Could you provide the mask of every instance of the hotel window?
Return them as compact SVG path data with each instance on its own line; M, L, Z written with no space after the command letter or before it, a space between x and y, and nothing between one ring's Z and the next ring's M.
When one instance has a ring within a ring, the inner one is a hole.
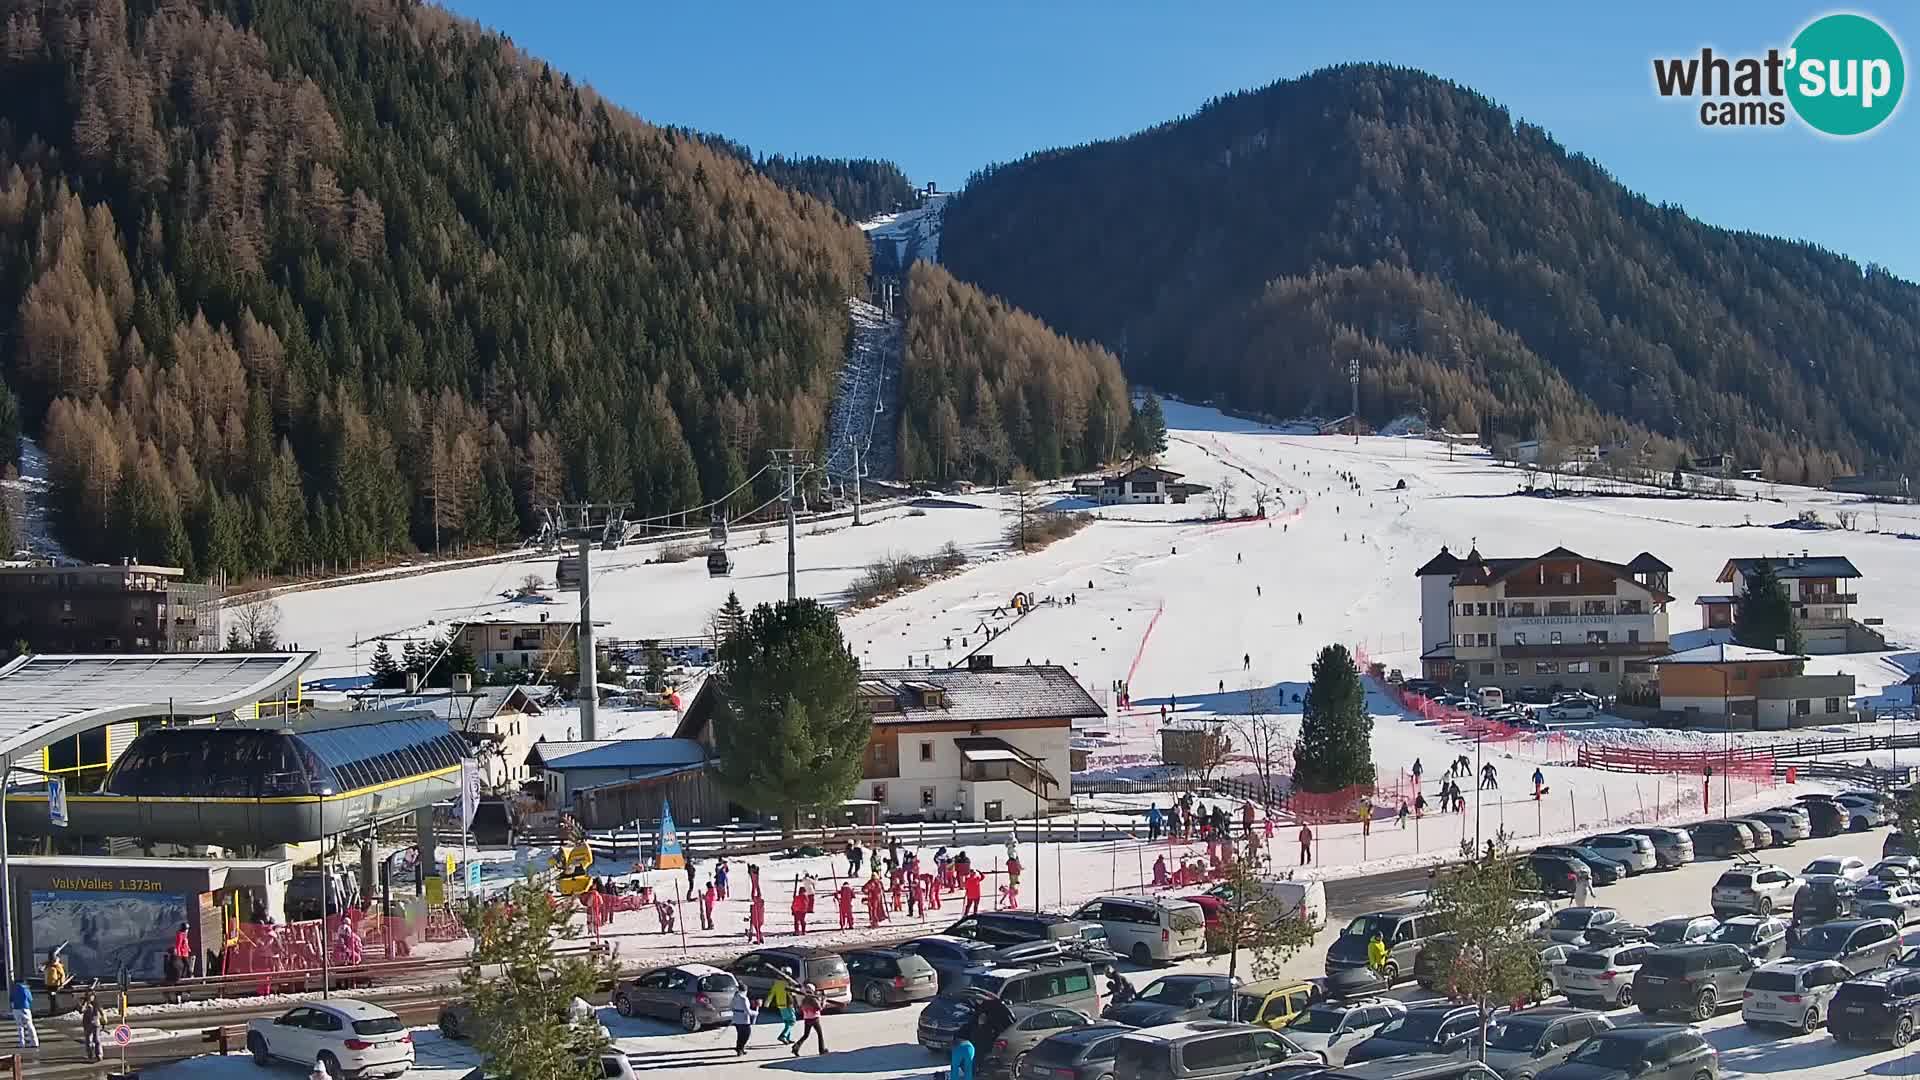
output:
M1598 669L1599 673L1610 673L1611 669L1611 664L1609 660L1600 660L1598 663Z
M1572 614L1572 606L1570 601L1550 601L1548 605L1548 614L1556 616L1564 616Z
M1489 606L1485 603L1476 603L1476 615L1483 617L1489 615Z
M1640 639L1640 631L1636 629L1630 629L1627 631L1628 637L1627 639L1629 643L1638 643Z
M1591 630L1587 632L1587 642L1591 644L1604 644L1608 642L1609 638L1609 632L1605 630Z
M1797 715L1809 715L1811 711L1811 703L1810 699L1797 699L1794 704L1794 710Z
M1549 643L1553 645L1559 645L1563 643L1563 633L1560 631L1551 631L1549 637Z
M919 760L922 762L932 762L934 759L934 744L930 741L921 741L919 744Z
M1627 599L1619 601L1618 613L1625 615L1637 615L1643 613L1641 600L1635 599Z
M1484 633L1476 634L1476 647L1488 647L1490 644L1490 635Z
M1473 641L1472 642L1473 635L1469 634L1461 634L1458 643L1460 647L1472 647Z
M1552 675L1558 673L1558 669L1557 662L1549 660L1536 661L1535 670L1536 675Z
M1472 616L1473 604L1464 602L1460 604L1460 610L1459 614L1463 616Z
M1824 702L1824 711L1828 714L1835 714L1841 711L1840 698L1834 697L1827 697Z
M1574 575L1570 572L1563 572L1560 575L1560 584L1564 586L1573 584L1573 579Z
M1527 642L1527 635L1523 632L1515 632L1513 635L1513 644L1517 646L1524 646Z
M1569 661L1566 665L1565 670L1567 674L1588 674L1592 672L1592 662L1588 661Z
M1520 664L1515 661L1509 661L1504 663L1504 674L1511 676L1516 676L1520 674Z
M1507 613L1507 604L1503 601L1501 602L1496 602L1494 606L1496 616L1504 618Z
M1598 601L1590 600L1583 603L1582 608L1583 614L1590 615L1608 615L1608 604L1604 601Z

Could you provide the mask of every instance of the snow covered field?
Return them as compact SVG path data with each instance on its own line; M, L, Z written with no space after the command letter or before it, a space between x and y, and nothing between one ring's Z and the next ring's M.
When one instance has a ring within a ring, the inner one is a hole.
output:
M991 627L999 634L985 649L999 662L1065 664L1110 709L1115 679L1129 683L1135 707L1083 732L1102 774L1137 773L1154 751L1163 702L1177 720L1244 712L1249 689L1267 691L1284 723L1294 723L1316 649L1340 641L1409 672L1418 668L1416 569L1443 544L1497 556L1534 555L1559 545L1618 562L1646 549L1673 565L1673 634L1699 633L1692 595L1709 591L1725 558L1811 549L1850 556L1864 572L1862 613L1884 617L1892 640L1920 637L1920 542L1864 532L1797 532L1762 527L1813 508L1829 519L1847 500L1828 493L1778 487L1778 501L1657 500L1615 496L1546 499L1516 495L1519 473L1418 439L1292 436L1170 401L1167 466L1211 486L1231 475L1245 504L1255 483L1277 494L1266 522L1204 523L1205 504L1099 508L1095 525L1038 553L1011 556L1004 549L1005 505L993 494L941 499L885 511L859 530L838 524L798 539L799 589L832 602L868 561L893 553L927 554L951 539L978 562L965 572L842 620L847 640L866 666L959 662ZM1520 839L1585 835L1606 822L1669 820L1702 810L1699 781L1567 768L1567 737L1693 746L1699 734L1595 728L1490 751L1504 790L1485 795L1484 836L1502 827ZM465 616L545 609L564 620L576 611L570 594L534 605L501 596L527 572L551 573L547 559L315 590L283 597L284 637L324 651L316 675L346 675L362 670L375 634L429 634ZM761 546L744 530L732 578L710 579L702 562L647 565L643 548L598 557L595 612L617 637L693 634L733 588L748 605L785 596L785 549L779 529ZM1316 827L1310 875L1356 873L1442 857L1473 832L1458 816L1432 816L1402 831L1383 818L1366 835L1357 821ZM1140 888L1154 856L1131 841L1044 845L1037 873L1043 903L1072 903L1112 888ZM1376 692L1374 756L1386 781L1422 758L1430 786L1449 759L1474 747L1399 714ZM1852 671L1866 694L1899 679L1916 654L1814 658L1810 672ZM651 916L628 915L611 927L626 960L682 950L659 935ZM769 864L769 926L784 926L791 878L808 871L830 878L834 859ZM714 931L689 934L688 954L734 948L744 927L744 904L733 904ZM629 735L664 734L670 715L609 713L611 729ZM1088 806L1104 820L1140 812L1152 798L1104 796ZM1736 785L1730 796L1736 809L1788 801L1789 792ZM1920 508L1882 508L1883 529L1920 534ZM1005 608L1016 591L1060 600L1016 620ZM1277 864L1297 863L1297 836L1283 825L1270 847ZM1552 794L1535 804L1527 779L1540 766ZM542 727L562 737L573 713L558 711ZM977 848L987 867L1004 852Z

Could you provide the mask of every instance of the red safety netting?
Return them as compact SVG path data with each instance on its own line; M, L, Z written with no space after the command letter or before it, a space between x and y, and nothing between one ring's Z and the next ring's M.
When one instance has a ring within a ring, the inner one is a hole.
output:
M1578 765L1602 770L1701 777L1724 774L1739 779L1771 782L1775 777L1775 758L1764 748L1751 747L1725 751L1704 750L1698 751L1664 750L1626 747L1580 745L1575 760Z
M343 972L366 962L410 957L414 944L458 940L468 935L453 911L443 906L429 910L423 923L401 916L386 918L354 908L319 920L302 920L284 924L248 922L235 925L230 931L222 959L222 972L229 975L314 971L323 967L322 942L331 946L325 964ZM264 977L259 993L271 993L274 980Z

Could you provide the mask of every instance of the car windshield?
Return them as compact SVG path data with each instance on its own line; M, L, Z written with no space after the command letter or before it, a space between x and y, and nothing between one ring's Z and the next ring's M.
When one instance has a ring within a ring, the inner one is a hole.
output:
M1382 1028L1380 1034L1396 1040L1412 1042L1434 1042L1447 1015L1440 1012L1409 1012L1397 1018Z
M1251 1021L1258 1016L1265 999L1261 994L1234 993L1217 1004L1208 1014L1214 1019Z
M1596 924L1601 917L1602 911L1598 909L1569 908L1556 913L1549 923L1555 929L1571 930L1584 929Z
M698 987L700 991L712 993L730 991L737 988L737 983L730 974L722 973L705 975L699 980Z
M1876 886L1870 886L1857 891L1856 896L1863 902L1879 902L1891 900L1892 894L1888 888Z
M1755 923L1736 922L1721 925L1711 936L1710 940L1717 942L1742 945L1751 943L1755 940L1759 924Z
M1793 992L1798 988L1795 973L1788 971L1771 971L1763 970L1753 973L1750 979L1749 988L1758 991Z
M1641 1060L1643 1045L1637 1040L1627 1038L1599 1036L1589 1039L1580 1045L1569 1058L1571 1062L1625 1071L1630 1070Z
M1716 887L1737 888L1749 888L1753 882L1753 876L1748 873L1739 873L1729 872L1722 874L1716 883Z
M1651 928L1650 939L1653 943L1666 944L1675 943L1685 940L1687 932L1692 925L1690 921L1671 921L1658 923Z
M1611 958L1606 954L1594 952L1577 952L1567 957L1565 963L1572 968L1587 970L1605 970L1611 965Z
M405 1027L396 1016L386 1016L353 1021L353 1029L357 1034L366 1036L392 1034L404 1031Z
M1346 1010L1322 1008L1313 1008L1300 1015L1287 1029L1292 1032L1329 1034L1338 1031L1340 1026L1346 1015Z
M1841 874L1844 870L1844 865L1841 859L1818 859L1809 863L1804 872L1810 874Z
M1343 936L1368 940L1377 934L1385 940L1390 938L1397 921L1397 917L1378 915L1364 915L1354 919L1343 932Z
M1812 951L1833 952L1841 950L1848 938L1851 928L1830 924L1815 925L1802 932L1799 948Z
M1535 1024L1505 1023L1496 1023L1487 1028L1487 1048L1495 1050L1519 1051L1530 1050L1538 1043L1542 1028Z
M1163 979L1152 984L1139 993L1135 1000L1153 1002L1184 1001L1196 995L1199 983L1186 980Z

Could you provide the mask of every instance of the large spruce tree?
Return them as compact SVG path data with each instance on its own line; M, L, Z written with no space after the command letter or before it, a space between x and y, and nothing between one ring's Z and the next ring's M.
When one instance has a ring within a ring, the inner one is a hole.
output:
M1141 460L1153 460L1167 450L1167 429L1161 399L1149 392L1134 415L1127 433L1128 451Z
M1312 668L1312 682L1305 696L1300 736L1296 747L1293 778L1296 788L1311 792L1331 792L1375 782L1375 769L1371 753L1371 718L1367 710L1365 689L1350 653L1344 645L1334 644L1322 648Z
M1746 576L1744 589L1737 601L1733 634L1737 643L1751 647L1797 654L1804 648L1801 633L1795 621L1786 584L1780 579L1771 563L1763 558Z
M735 801L755 809L779 814L784 827L792 827L801 811L835 806L852 795L860 778L872 721L857 702L858 663L842 639L836 615L811 598L757 606L724 640L715 674L718 702L712 721L720 784Z

